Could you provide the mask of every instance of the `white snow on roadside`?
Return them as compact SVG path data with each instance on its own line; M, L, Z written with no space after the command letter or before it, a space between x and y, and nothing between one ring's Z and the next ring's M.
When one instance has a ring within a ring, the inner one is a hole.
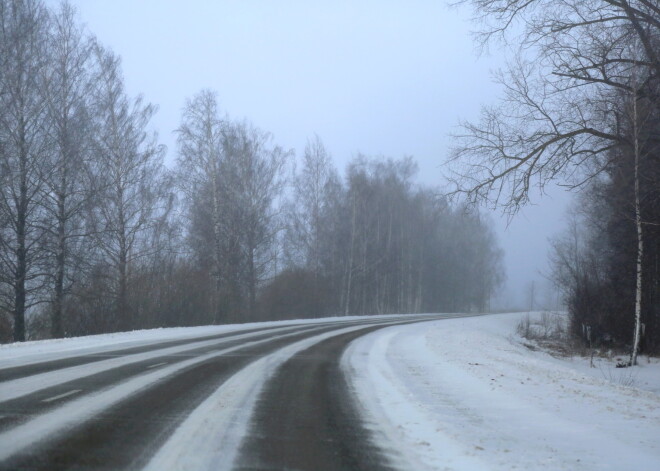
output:
M556 359L545 353L527 349L513 333L522 314L504 314L471 318L451 319L382 329L355 340L343 355L342 364L375 441L401 470L614 470L657 471L660 467L660 395L650 391L621 385L614 375L614 383L604 377L602 368L589 368L588 360ZM656 363L639 366L635 384L653 390L660 374Z

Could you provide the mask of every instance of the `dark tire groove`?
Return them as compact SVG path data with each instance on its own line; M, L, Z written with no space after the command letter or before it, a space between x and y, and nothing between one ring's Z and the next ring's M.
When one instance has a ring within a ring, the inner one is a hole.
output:
M132 364L117 367L109 370L79 378L11 400L0 402L0 415L4 416L0 421L0 432L27 421L34 415L45 412L61 404L56 402L48 403L41 402L46 398L53 397L75 389L81 389L85 394L92 393L129 379L146 372L145 368L149 365L161 362L167 362L167 366L183 361L195 356L199 356L220 348L224 349L237 346L244 342L251 342L267 338L273 334L268 332L248 339L220 339L218 344L198 348L175 354L152 358ZM225 356L243 355L239 351ZM311 328L300 328L302 334Z
M112 350L69 358L65 358L34 363L26 365L4 368L0 369L0 382L7 381L64 368L83 365L110 358L130 355L147 352L154 350L188 344L203 341L218 339L218 340L233 336L249 333L257 332L261 330L272 330L272 328L253 328L255 329L241 330L220 334L191 338L183 340L177 340L152 343L144 345L116 350Z
M166 378L145 390L105 410L93 419L25 452L20 453L0 464L0 470L108 470L141 468L190 412L232 375L254 360L294 341L338 328L328 327L311 332L307 331L260 345L246 348L241 356L231 355L218 357Z
M351 400L349 389L339 364L343 351L352 340L384 326L377 326L343 334L323 341L296 355L284 364L267 384L256 407L251 427L239 453L235 469L242 471L271 470L320 471L363 470L391 470L383 453L372 444L369 431L359 422L357 410Z

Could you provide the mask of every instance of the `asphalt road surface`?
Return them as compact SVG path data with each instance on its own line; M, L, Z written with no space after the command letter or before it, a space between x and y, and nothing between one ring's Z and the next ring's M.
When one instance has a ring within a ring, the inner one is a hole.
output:
M392 470L385 452L375 446L366 427L362 424L339 364L343 351L352 340L376 329L397 324L432 320L441 316L404 316L244 329L230 333L141 345L119 349L108 348L96 353L0 369L0 470L130 469L199 469L270 470ZM206 410L222 411L223 403L234 416L249 417L244 427L237 426L239 419L226 420L222 414L205 413L209 431L197 430L201 437L223 437L216 431L226 428L239 436L213 447L215 454L202 457L194 455L201 440L187 432L189 422ZM222 395L235 382L247 392ZM192 455L178 461L175 455L182 450ZM246 402L251 393L257 398L250 405ZM215 409L205 409L213 399Z

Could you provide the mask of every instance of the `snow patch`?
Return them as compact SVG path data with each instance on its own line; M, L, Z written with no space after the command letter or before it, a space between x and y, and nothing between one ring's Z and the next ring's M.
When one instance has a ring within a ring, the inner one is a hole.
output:
M531 352L512 336L521 314L506 314L472 318L454 319L382 329L355 340L342 357L342 366L354 390L356 399L377 444L390 452L393 463L401 469L430 470L509 470L514 469L565 470L613 470L629 469L655 471L660 468L660 394L615 384L601 377L598 371L584 371L582 362L554 358L542 352ZM639 369L645 381L654 384L660 372L651 365Z

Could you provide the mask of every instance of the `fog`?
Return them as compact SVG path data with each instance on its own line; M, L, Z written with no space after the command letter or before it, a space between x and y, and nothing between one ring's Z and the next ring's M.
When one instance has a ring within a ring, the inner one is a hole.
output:
M444 2L430 1L400 2L383 1L341 2L192 1L160 0L79 0L71 2L77 7L80 17L102 42L121 56L128 94L143 94L146 100L160 106L152 125L168 148L167 161L172 162L176 155L175 129L179 126L184 101L205 87L217 91L222 109L233 118L247 118L259 127L272 133L277 144L301 154L307 139L316 133L324 142L340 172L356 153L397 158L411 154L419 164L419 181L445 190L446 172L442 165L448 154L452 133L461 119L475 119L482 105L495 102L501 90L491 81L491 73L505 62L498 49L479 55L470 34L471 27L466 11L448 8ZM508 283L497 304L501 307L528 307L531 282L536 286L535 306L557 300L553 294L544 292L549 237L561 231L569 196L562 188L551 188L548 195L532 194L532 203L511 220L496 210L491 213L504 254Z

